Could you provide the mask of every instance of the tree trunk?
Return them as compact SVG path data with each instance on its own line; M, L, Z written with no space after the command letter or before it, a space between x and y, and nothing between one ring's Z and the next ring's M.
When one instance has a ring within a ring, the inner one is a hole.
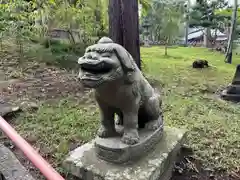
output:
M225 62L231 64L232 62L232 54L233 44L234 36L236 25L237 11L238 7L237 0L235 0L234 3L234 7L232 16L231 29L228 40L228 44L227 51L225 57Z
M71 30L72 29L68 29L67 31L69 36L70 41L74 46L76 43L76 42Z
M112 40L116 43L120 44L121 45L131 54L135 61L140 70L141 69L140 52L139 31L139 23L138 4L138 0L109 0L109 35Z
M169 55L168 54L167 50L168 46L169 41L168 43L169 40L168 37L165 42L165 48L164 46L165 52L165 56Z
M99 0L97 0L97 2L95 12L96 27L97 31L96 33L97 35L99 40L102 36L103 36L104 32L103 20L101 14L101 8Z
M204 33L204 47L209 48L211 47L211 43L210 41L211 37L210 39L211 35L211 29L209 28L205 28Z
M216 44L217 37L217 33L218 31L219 30L215 29L214 36L214 38L212 38L212 45L213 43L212 49L214 49Z
M1 36L0 41L0 51L3 51L3 38Z
M190 0L188 0L187 8L185 12L185 43L184 44L186 48L188 45L188 35L189 31L188 33L189 27L189 12L190 4Z
M167 45L165 45L165 56L169 55L167 53Z
M188 22L186 22L185 29L185 41L184 46L187 47L188 45L188 26L189 26Z

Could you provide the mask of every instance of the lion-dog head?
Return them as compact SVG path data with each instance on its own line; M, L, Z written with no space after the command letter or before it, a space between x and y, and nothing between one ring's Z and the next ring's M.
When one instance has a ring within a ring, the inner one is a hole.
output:
M102 37L98 42L98 43L88 47L85 52L84 56L78 59L78 64L80 65L80 69L78 77L86 87L92 88L96 88L103 84L123 78L126 82L131 83L131 74L135 71L137 67L133 60L132 56L128 53L126 49L120 45L115 43L108 37Z

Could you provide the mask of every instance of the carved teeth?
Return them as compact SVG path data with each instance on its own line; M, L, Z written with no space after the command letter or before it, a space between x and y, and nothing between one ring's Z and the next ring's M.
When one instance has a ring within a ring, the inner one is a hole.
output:
M111 70L111 66L109 64L102 62L92 62L90 63L87 62L83 63L80 65L83 72L88 74L87 75L87 76L93 74L106 73L110 71ZM85 76L82 77L85 78Z

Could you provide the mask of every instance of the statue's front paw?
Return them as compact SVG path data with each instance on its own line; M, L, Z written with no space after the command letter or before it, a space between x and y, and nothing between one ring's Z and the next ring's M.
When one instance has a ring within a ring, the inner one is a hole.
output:
M122 127L123 123L123 119L122 119L118 117L116 121L116 125L121 125Z
M124 134L121 140L122 142L129 145L133 145L138 143L140 139L139 138L138 131L136 130L132 130L128 132L124 132Z
M118 135L116 131L114 130L110 130L102 126L98 129L97 135L98 134L99 137L103 138L114 137Z
M145 128L150 130L154 130L154 131L158 129L162 126L163 123L161 118L157 119L159 120L154 120L149 122L145 124Z

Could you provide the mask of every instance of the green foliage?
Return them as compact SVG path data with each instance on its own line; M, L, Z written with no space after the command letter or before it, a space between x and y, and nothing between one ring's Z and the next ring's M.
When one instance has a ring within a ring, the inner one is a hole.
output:
M184 18L183 15L184 7L184 3L180 1L181 2L173 2L175 1L170 2L165 0L161 1L162 0L157 0L152 2L152 5L147 14L144 18L143 16L143 22L148 21L151 26L150 27L150 34L153 35L155 40L160 41L167 46L173 43L179 35L180 29L181 24Z
M139 0L139 2L142 6L142 14L140 15L145 16L146 16L146 15L148 11L151 7L151 0Z
M107 14L108 2L104 0L93 0L89 1L83 0L74 1L62 0L56 0L40 1L34 0L30 1L18 0L10 1L0 5L0 40L6 39L10 37L15 39L19 47L20 56L23 56L24 43L29 40L35 43L39 43L45 39L49 39L49 32L53 29L63 29L70 33L69 40L71 43L68 53L74 53L75 55L76 48L80 43L84 47L95 41L93 37L99 37L107 34L108 28L108 18ZM56 44L47 43L50 45L51 52L55 54L60 53L60 54L66 52L64 48L56 48ZM72 30L78 30L80 39L81 42L77 42L72 35Z
M29 37L32 33L31 24L33 19L31 17L33 16L29 16L28 10L31 9L31 5L27 2L23 0L18 0L20 1L12 1L0 4L0 17L1 15L0 22L0 28L1 34L0 32L1 43L5 37L8 37L15 38L15 42L18 46L19 58L19 63L21 63L23 59L23 51L24 53L23 41L29 38Z
M162 16L165 18L162 18L162 26L160 32L159 32L160 34L167 44L172 42L177 36L178 35L179 27L180 24L182 19L181 18L182 11L178 8L180 7L172 6L164 6L162 10L163 12Z
M228 9L224 9L218 10L215 12L216 14L224 17L228 20L228 24L229 26L231 25L232 9L233 8L226 8ZM240 8L238 8L237 15L237 25L239 26L240 24ZM238 27L236 30L239 35L240 32L240 28Z
M198 0L195 5L196 6L193 6L189 14L189 23L190 27L200 27L198 26L204 27L208 27L214 29L218 29L222 30L228 19L227 17L223 16L220 14L216 13L216 11L225 7L227 7L227 2L224 0L209 1L207 0Z
M5 39L13 43L18 45L20 59L24 59L24 54L27 50L32 56L43 57L41 59L48 64L51 64L69 67L74 67L74 66L77 56L82 55L85 47L95 42L98 38L108 35L108 0L51 0L43 1L33 0L29 1L23 0L14 0L12 1L8 1L0 4L0 46L3 50L3 40ZM71 43L68 43L53 39L49 37L52 29L62 29L69 33L68 41ZM143 6L143 10L146 10L149 6L150 0L138 0ZM35 45L43 45L36 48L35 50ZM33 43L32 47L27 44ZM33 50L28 51L29 48Z
M40 62L42 62L48 65L55 66L69 70L76 70L76 61L78 57L83 55L85 51L85 49L87 45L80 42L74 44L70 44L64 41L62 41L51 39L45 39L45 40L41 42L37 42L37 44L32 46L29 51L28 50L25 54L26 57L37 59Z

